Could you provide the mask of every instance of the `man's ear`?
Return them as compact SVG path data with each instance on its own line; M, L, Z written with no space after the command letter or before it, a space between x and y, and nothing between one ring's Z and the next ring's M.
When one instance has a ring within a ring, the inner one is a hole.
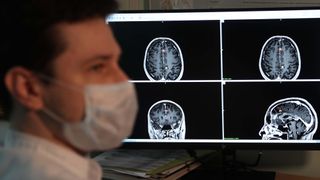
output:
M38 78L36 78L32 72L22 67L13 67L13 68L9 70L5 76L5 84L8 90L11 94L14 99L23 106L30 110L38 110L42 108L43 106L42 96L41 89Z

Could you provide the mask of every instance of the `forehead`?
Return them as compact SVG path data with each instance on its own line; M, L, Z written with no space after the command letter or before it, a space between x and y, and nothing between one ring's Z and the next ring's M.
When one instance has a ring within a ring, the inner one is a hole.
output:
M67 68L69 72L74 68L78 68L79 66L87 61L96 57L114 56L120 54L120 48L113 35L110 27L103 18L97 18L75 23L62 23L57 25L56 29L59 33L62 40L65 45L65 51L58 56L53 63L56 74L60 72Z
M67 47L66 50L71 51L75 53L89 53L87 52L96 53L106 53L111 52L117 49L115 40L112 33L111 29L108 24L106 24L104 18L98 18L94 19L90 19L85 21L70 24L68 23L63 23L58 25L57 28L61 35Z

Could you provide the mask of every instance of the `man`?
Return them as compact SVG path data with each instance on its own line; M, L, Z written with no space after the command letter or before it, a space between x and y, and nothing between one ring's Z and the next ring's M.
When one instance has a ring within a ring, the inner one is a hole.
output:
M97 150L106 150L118 147L124 138L130 135L134 122L137 110L137 104L134 86L128 82L128 78L118 65L121 50L114 37L110 28L105 21L106 16L116 10L117 4L114 0L6 0L1 3L1 14L2 26L0 55L1 59L0 72L0 97L6 118L10 123L10 127L5 134L2 147L0 149L0 179L101 179L102 174L101 169L96 162L87 158L89 152Z

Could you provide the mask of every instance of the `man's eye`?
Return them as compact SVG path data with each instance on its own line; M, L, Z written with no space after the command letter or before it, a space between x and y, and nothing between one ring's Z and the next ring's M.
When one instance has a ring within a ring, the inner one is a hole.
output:
M98 72L102 72L106 70L106 68L104 64L94 64L96 65L92 65L90 68L90 71Z

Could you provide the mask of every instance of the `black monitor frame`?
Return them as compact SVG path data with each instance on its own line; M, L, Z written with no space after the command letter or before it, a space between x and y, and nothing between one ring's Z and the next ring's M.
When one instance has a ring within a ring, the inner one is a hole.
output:
M149 23L141 19L141 17L148 16L152 17L150 23L155 22L179 22L181 17L185 16L189 22L194 22L199 21L193 15L204 16L200 14L216 15L216 17L200 20L203 21L218 21L219 27L219 34L221 38L218 42L221 51L219 57L221 61L216 64L222 72L218 78L212 74L198 74L197 78L202 80L195 83L220 83L221 93L221 99L217 101L221 104L221 116L224 122L228 112L225 108L226 106L224 99L229 95L224 94L225 90L225 84L236 84L246 83L255 86L259 86L259 84L275 84L275 86L287 86L303 84L305 90L304 94L308 93L311 87L320 88L320 73L318 77L316 73L316 68L312 69L313 65L306 64L306 67L310 68L309 73L305 72L296 80L275 80L265 81L261 79L253 72L247 74L243 73L250 70L239 71L233 74L234 71L225 69L226 63L224 58L233 58L225 54L228 48L233 49L233 47L227 47L224 42L225 28L227 23L231 22L229 34L235 33L231 28L233 27L231 23L235 23L235 27L243 22L250 26L256 26L249 23L256 22L260 26L259 22L266 21L271 24L275 21L287 21L291 28L295 26L295 21L304 22L308 21L313 22L319 21L319 25L314 24L315 30L320 29L320 7L297 7L293 8L271 8L229 9L183 10L166 11L160 10L152 11L148 10L136 11L121 11L109 17L107 21L112 27L114 22L122 23L127 21ZM223 134L223 138L211 139L204 138L202 139L188 139L179 141L153 140L146 138L130 138L125 140L122 148L151 148L172 149L176 148L197 149L266 149L303 150L316 150L320 149L320 131L318 128L317 132L316 140L307 141L295 140L267 140L263 141L258 139L237 139L231 140ZM144 79L139 73L130 75L132 64L125 64L126 58L126 46L123 45L126 39L121 39L121 34L117 33L117 28L114 28L115 34L123 48L124 54L123 58L124 62L124 68L132 79L131 81L136 84L149 84L148 79ZM181 79L182 83L190 83L189 80L193 81L194 74L186 74L187 79ZM317 99L311 97L317 97L317 95L309 97L316 108L315 109L320 112L320 105L316 104ZM167 81L161 82L152 82L150 86L164 84L168 85L176 83ZM133 135L138 132L146 130L140 127L142 126L136 125ZM206 79L205 77L211 75L213 79ZM289 92L293 97L297 94L294 92ZM178 16L177 20L172 19L173 16ZM311 25L304 30L305 31L310 30ZM286 27L280 24L275 27ZM312 57L304 55L304 59ZM224 128L224 123L218 124ZM239 41L243 40L238 34ZM131 29L125 29L128 33ZM310 33L309 38L314 34ZM136 80L133 76L139 77ZM141 98L142 94L137 93ZM243 32L247 28L242 28ZM317 93L317 91L312 91L312 93ZM232 50L230 52L239 52ZM313 49L314 53L317 50ZM136 122L139 123L139 118ZM301 29L299 33L303 32ZM311 84L310 86L304 84ZM187 96L191 94L186 93ZM228 75L223 73L229 73ZM149 95L143 94L145 96Z

